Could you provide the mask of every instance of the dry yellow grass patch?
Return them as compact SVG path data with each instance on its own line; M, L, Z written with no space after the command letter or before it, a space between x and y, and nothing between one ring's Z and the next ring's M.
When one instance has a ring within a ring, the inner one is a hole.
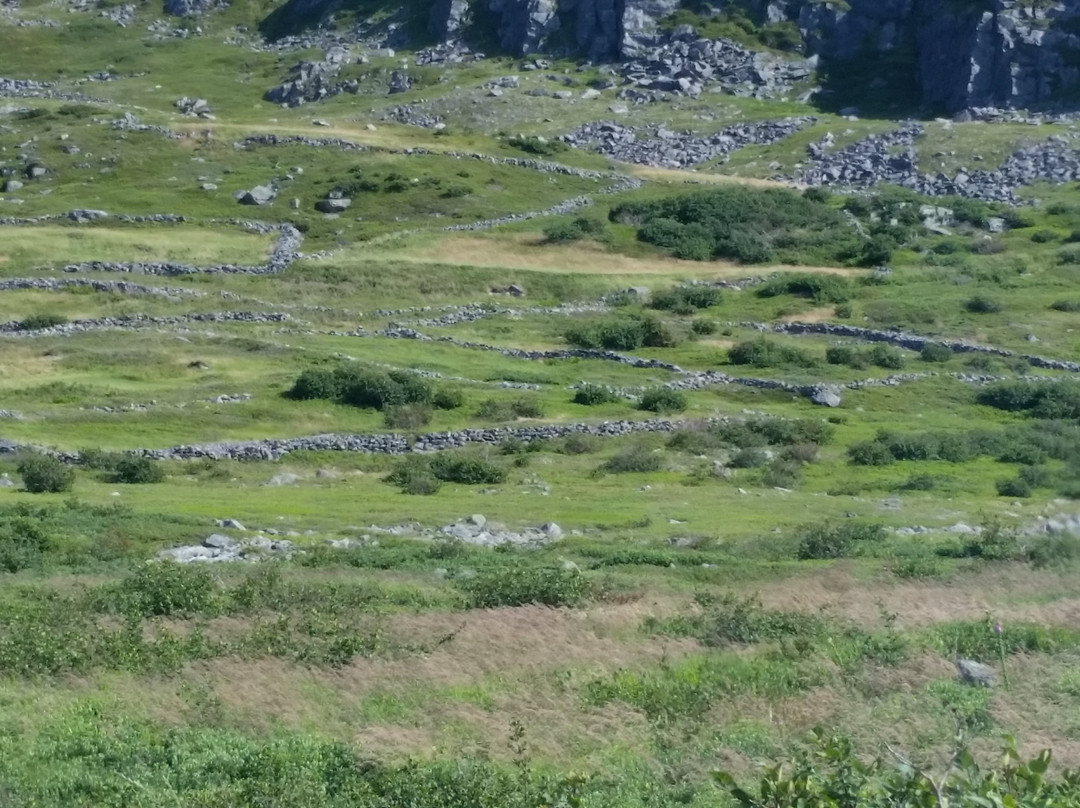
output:
M779 318L781 322L792 323L796 322L803 323L818 323L832 319L835 314L835 308L830 306L815 308L802 312L785 316Z
M726 174L697 172L693 170L656 167L626 164L621 166L622 170L632 175L647 180L669 184L737 184L765 188L770 187L805 188L803 185L759 178L735 176Z
M989 569L965 576L962 584L940 581L909 581L882 577L869 587L865 580L856 580L848 566L839 564L799 578L766 585L759 590L763 603L769 608L810 612L822 611L851 619L865 625L880 625L882 608L898 614L898 624L903 627L921 626L944 621L980 619L990 615L997 619L1022 619L1057 625L1075 625L1080 618L1080 587L1066 576L1050 571L1010 567L1007 572ZM1045 595L1060 591L1061 597L1048 602Z
M643 258L610 252L603 246L595 243L579 242L569 245L543 245L533 233L507 233L491 236L449 235L418 246L385 251L379 257L397 260L448 266L467 266L547 272L621 276L691 277L705 279L729 279L768 275L780 271L790 271L847 276L857 276L865 271L841 267L747 266L725 261L699 262L660 256ZM368 259L373 257L369 251L364 257Z

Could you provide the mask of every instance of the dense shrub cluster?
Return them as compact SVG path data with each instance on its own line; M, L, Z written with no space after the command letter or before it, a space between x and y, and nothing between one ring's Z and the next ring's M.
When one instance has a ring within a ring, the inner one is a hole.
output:
M670 448L694 454L704 454L717 449L728 447L748 449L770 446L798 447L827 445L832 441L836 429L828 422L811 419L789 419L764 416L740 421L719 422L703 426L683 428L675 432L667 442Z
M655 316L635 314L629 314L571 328L565 334L566 340L571 344L581 348L626 351L633 350L643 347L670 347L677 344L677 338L667 326Z
M827 522L803 526L798 532L799 545L797 555L801 559L828 559L845 558L853 554L860 543L879 542L885 538L885 529L881 524L862 522L852 520L837 523Z
M22 478L26 490L31 493L59 493L71 490L75 480L75 472L56 458L48 455L32 453L21 458L17 466L17 471Z
M549 243L562 243L580 240L587 240L603 241L608 238L607 226L603 221L584 216L580 216L568 221L559 221L549 226L544 229L544 240Z
M1005 381L988 386L979 392L977 396L978 403L999 409L1014 412L1022 412L1036 418L1059 419L1070 419L1080 417L1080 383L1069 381Z
M854 346L846 345L829 346L826 350L825 358L827 363L835 365L845 365L854 369L865 369L871 366L875 366L886 369L902 369L905 363L904 354L899 350L889 345L882 343L877 343L867 350L860 350Z
M793 367L811 368L818 366L818 360L806 351L762 337L740 342L730 348L728 352L728 359L731 364L765 368L772 367L776 368Z
M458 586L465 593L471 608L492 608L538 604L555 607L579 605L589 597L592 589L590 582L582 573L575 569L550 568L531 566L505 566L458 581Z
M349 364L334 369L314 368L303 371L285 395L294 400L322 399L364 408L384 410L405 405L428 405L444 409L452 409L461 405L463 398L458 390L435 389L432 384L418 375L406 371L394 370L389 371Z
M650 308L671 311L677 314L692 314L696 311L705 309L718 305L721 301L721 292L716 287L703 285L677 286L667 290L654 292L648 304Z
M776 275L757 288L755 293L758 297L769 298L787 294L808 298L816 302L837 304L849 301L853 295L852 285L847 279L834 275L791 272Z
M655 387L644 391L638 405L638 409L664 414L670 414L684 411L688 405L686 395L681 391L666 387Z
M589 383L584 383L575 390L572 402L578 404L588 406L596 406L620 401L621 397L611 388L601 385Z
M496 484L506 481L507 469L477 453L455 452L440 452L432 455L415 455L405 458L385 479L410 494L432 494L437 492L442 481L469 485Z
M882 262L876 247L858 237L842 213L819 201L784 189L755 190L738 185L653 201L624 203L615 207L610 214L611 220L637 226L640 240L666 250L677 257L691 260L730 259L749 264L776 261L787 263L839 262L871 266Z

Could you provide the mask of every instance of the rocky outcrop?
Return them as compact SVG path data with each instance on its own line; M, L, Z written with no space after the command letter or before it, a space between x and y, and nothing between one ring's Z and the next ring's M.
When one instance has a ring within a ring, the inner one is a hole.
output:
M1075 59L1080 40L1075 32L1080 6L1076 0L849 0L834 3L817 0L727 0L744 7L760 22L793 23L800 31L804 53L831 61L842 86L844 64L857 62L863 71L874 71L885 61L917 89L924 105L954 112L974 107L1059 108L1063 90L1080 82L1080 68ZM594 61L649 59L672 42L660 24L683 4L678 0L438 0L432 10L431 31L448 41L462 37L471 16L494 16L503 49L522 55L570 45ZM890 85L882 73L881 92L887 92Z

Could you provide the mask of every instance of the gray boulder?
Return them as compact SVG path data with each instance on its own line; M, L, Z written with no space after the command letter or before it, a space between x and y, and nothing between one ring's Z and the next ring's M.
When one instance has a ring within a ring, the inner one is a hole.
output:
M994 670L988 666L971 659L958 658L955 663L959 678L963 683L976 686L991 687L994 683Z
M3 190L6 193L12 193L21 189L25 186L20 180L10 179L4 183Z
M389 88L388 90L390 94L397 94L406 92L412 87L412 81L408 74L404 71L398 70L394 70L391 74L389 82Z
M841 406L842 400L838 388L832 386L822 385L817 387L811 396L811 401L815 404L833 408Z
M250 190L237 192L236 197L238 202L244 205L261 206L269 204L276 198L276 192L271 186L256 186Z
M317 211L328 214L341 213L348 209L352 203L351 199L344 198L328 199L319 200L314 204Z

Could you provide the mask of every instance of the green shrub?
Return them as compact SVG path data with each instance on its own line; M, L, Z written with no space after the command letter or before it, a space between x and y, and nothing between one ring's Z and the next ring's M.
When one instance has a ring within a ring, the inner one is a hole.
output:
M603 221L586 217L577 217L570 221L559 221L544 229L544 240L549 243L562 243L586 239L601 241L606 240L608 236L606 225Z
M628 202L616 206L611 212L610 220L636 226L638 239L671 252L675 256L692 260L725 258L745 263L759 263L776 260L787 263L842 262L858 255L862 242L841 213L828 205L786 189L762 190L733 186L656 200Z
M1055 231L1047 229L1037 229L1030 236L1030 240L1035 243L1042 244L1049 243L1058 240L1058 235Z
M996 300L980 295L976 295L965 301L963 305L966 311L979 314L992 313L997 313L1003 311L1003 306Z
M1074 419L1080 417L1080 383L1069 381L1050 382L1022 381L1006 381L996 383L983 388L977 395L976 399L978 403L1006 411L1023 412L1036 418L1061 419Z
M673 311L677 313L692 313L696 310L702 310L721 304L721 291L716 287L704 285L675 286L671 289L654 292L648 304L650 308Z
M340 376L333 371L324 369L309 369L304 371L298 376L291 389L286 392L286 396L295 400L337 400L341 393L340 385Z
M826 350L825 356L827 364L838 365L851 365L859 353L853 346L841 345L839 346L829 346Z
M688 400L683 392L666 387L656 387L646 390L643 394L639 403L638 408L642 410L666 414L682 412L688 407Z
M22 478L24 486L29 493L59 493L72 490L75 479L75 472L56 458L48 455L32 453L26 455L18 462L17 471Z
M339 379L341 402L357 407L381 410L390 406L408 404L429 404L435 395L430 384L418 375L403 371L386 371L349 366L344 366L336 372Z
M622 447L602 466L603 470L613 473L642 473L658 471L661 467L661 457L644 444L631 444Z
M691 323L691 329L692 333L703 336L714 334L717 330L717 325L714 321L702 318L695 318Z
M0 523L0 571L12 573L41 566L52 545L51 538L40 521L26 517L5 518Z
M949 361L952 356L952 351L946 346L939 343L927 342L923 347L920 353L921 360L932 363L944 363Z
M477 576L458 581L457 585L465 592L471 608L490 608L511 607L537 604L555 607L579 606L590 596L592 588L587 578L579 570L522 566L507 566L498 569L481 572Z
M557 450L563 454L572 455L576 455L594 453L600 449L600 439L595 436L584 433L575 433L565 437L562 441Z
M207 566L194 564L184 565L171 562L153 562L145 564L117 585L118 611L146 616L191 616L206 612L213 606L217 592L217 586Z
M597 406L617 402L621 400L620 396L612 389L602 385L586 383L577 388L572 399L573 403L588 406Z
M386 481L397 486L405 493L413 495L432 495L438 492L441 486L441 482L433 473L430 465L429 458L421 456L410 456L401 461L391 473L386 477Z
M734 468L757 468L763 466L769 462L769 457L765 450L758 448L751 447L742 449L731 458L729 465Z
M868 357L873 364L879 367L887 369L902 369L904 365L904 359L903 355L900 351L893 347L883 343L878 343L872 347L868 353Z
M429 463L432 475L442 481L469 485L496 484L504 482L507 475L506 469L478 455L444 452L431 456Z
M1050 308L1057 311L1072 313L1080 312L1080 300L1058 300L1050 304Z
M1032 492L1030 484L1020 477L998 480L995 484L996 489L999 496L1017 498L1026 498L1030 497Z
M580 326L569 329L564 335L568 342L579 347L591 349L602 349L623 351L634 350L644 346L653 347L670 347L678 343L675 336L663 323L653 316L641 315L625 315L584 326Z
M67 323L68 319L62 315L51 313L36 313L28 316L18 323L17 328L23 331L40 330L50 328Z
M426 404L403 404L389 407L384 410L384 425L390 429L401 429L414 430L424 427L430 422L432 415L432 408Z
M476 412L477 417L494 421L506 421L518 418L535 418L542 417L543 411L540 403L537 399L523 398L512 400L487 399L480 404Z
M807 368L817 367L818 360L802 350L775 342L764 337L760 337L738 343L728 351L728 361L735 365L747 365L760 368L793 366Z
M806 273L790 272L775 275L755 290L756 297L769 298L785 294L789 294L807 298L819 303L845 303L853 297L851 282L840 276Z
M432 405L436 408L442 410L452 410L463 406L465 401L465 396L462 390L455 388L448 388L444 387L436 391L432 398Z
M853 554L858 543L879 542L885 538L885 529L881 524L852 521L835 523L827 522L803 526L797 533L799 541L797 557L804 560L845 558Z
M165 473L159 461L144 456L128 454L120 458L115 465L112 480L117 483L132 484L152 484L162 482L165 478Z
M879 440L871 440L856 443L849 447L847 451L848 458L853 465L866 466L884 466L892 463L895 459L888 446Z

